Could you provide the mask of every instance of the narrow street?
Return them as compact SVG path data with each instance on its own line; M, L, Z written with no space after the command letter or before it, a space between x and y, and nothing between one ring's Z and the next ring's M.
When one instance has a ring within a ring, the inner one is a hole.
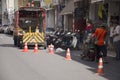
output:
M71 49L71 54L72 60L70 61L65 60L66 51L61 51L63 52L58 51L54 54L53 55L49 54L48 49L44 50L45 49L40 49L38 54L33 53L33 49L31 49L27 52L26 53L16 47L14 47L13 42L12 36L9 36L4 34L0 34L0 72L0 80L119 80L120 72L119 68L120 66L119 62L116 61L112 58L114 57L109 57L109 64L104 64L104 75L100 76L96 74L98 63L89 61L83 60L80 59L80 51L73 50L73 52Z
M120 0L0 0L0 80L119 80L120 76L120 62L119 58L120 58L119 54L120 32ZM88 59L81 59L81 54L85 53ZM95 58L100 56L105 57L107 52L107 58L100 58L100 60L96 60ZM55 50L50 53L50 49ZM51 48L48 45L53 44ZM108 63L104 63L104 62L108 60ZM103 54L98 55L103 51ZM37 48L41 45L42 47ZM36 50L37 53L35 53L35 48ZM100 73L103 75L98 75ZM97 41L97 44L94 43ZM32 48L29 46L33 46ZM24 52L27 51L29 52Z

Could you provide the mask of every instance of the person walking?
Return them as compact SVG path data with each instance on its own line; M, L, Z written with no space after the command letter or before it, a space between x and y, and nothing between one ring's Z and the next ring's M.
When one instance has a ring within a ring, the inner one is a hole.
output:
M120 60L120 24L119 26L118 21L114 29L113 30L112 34L113 36L113 43L115 48L116 56L116 60Z
M106 58L107 56L107 50L105 42L105 39L107 35L107 30L106 30L104 25L100 25L100 27L98 29L97 27L94 33L94 38L95 36L98 40L96 44L95 43L96 49L96 61L98 62L100 57L103 57L104 62L107 62Z
M86 32L87 34L92 33L93 25L91 21L87 21L86 24L87 24L86 27Z

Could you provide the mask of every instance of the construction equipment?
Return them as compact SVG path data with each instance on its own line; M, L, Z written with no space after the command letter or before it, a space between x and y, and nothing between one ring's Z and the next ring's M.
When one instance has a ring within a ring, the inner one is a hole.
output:
M38 46L40 46L44 47L45 50L47 46L47 44L45 39L46 35L46 13L45 9L37 7L22 7L18 9L19 10L15 12L15 22L13 34L14 45L20 47L18 48L23 48L23 44L26 43L27 43L28 46L35 46L33 45L38 44Z

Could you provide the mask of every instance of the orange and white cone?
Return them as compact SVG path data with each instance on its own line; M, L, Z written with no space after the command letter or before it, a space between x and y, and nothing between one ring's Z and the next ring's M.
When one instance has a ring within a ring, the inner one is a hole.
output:
M99 60L99 61L97 73L99 75L103 75L104 72L103 67L103 61L101 57Z
M66 55L66 60L71 60L71 58L70 49L68 47Z
M23 53L24 52L28 52L28 47L26 42L24 45Z
M38 53L38 46L39 45L35 44L34 51L34 53Z
M54 54L54 45L51 44L49 47L49 52L50 54Z
M32 7L34 7L34 1L32 1L31 4Z

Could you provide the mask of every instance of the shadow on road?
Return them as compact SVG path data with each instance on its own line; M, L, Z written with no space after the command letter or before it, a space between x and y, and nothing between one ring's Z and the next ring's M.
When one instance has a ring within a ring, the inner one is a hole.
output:
M0 47L15 47L14 44L0 44Z

